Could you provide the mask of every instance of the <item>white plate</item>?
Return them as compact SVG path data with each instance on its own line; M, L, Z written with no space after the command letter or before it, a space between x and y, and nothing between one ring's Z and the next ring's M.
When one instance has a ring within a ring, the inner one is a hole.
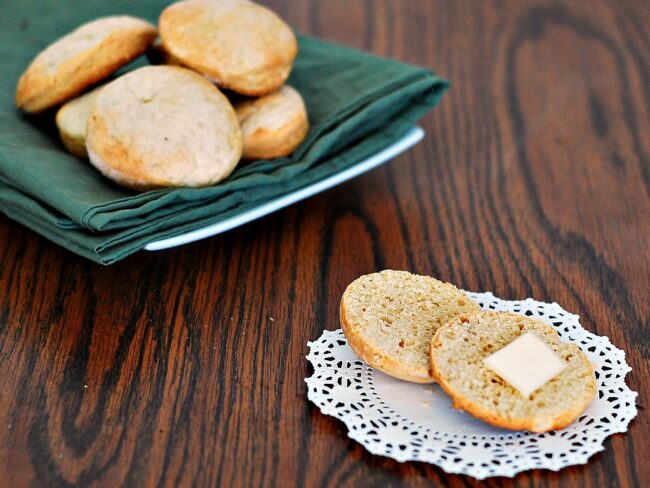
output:
M182 245L212 236L240 226L264 216L340 184L385 163L413 146L423 139L424 135L423 129L419 127L413 127L399 140L376 154L334 175L276 199L264 203L256 207L214 224L176 236L149 243L144 249L151 251L161 250Z
M625 352L615 347L607 337L596 335L582 328L578 316L565 311L556 303L545 303L530 299L516 301L502 300L489 293L468 293L483 309L516 313L538 319L555 328L563 341L576 343L585 353L596 369L598 394L580 417L565 429L538 434L525 431L511 431L490 426L463 412L453 409L451 400L439 386L415 384L393 378L374 370L361 361L350 348L342 331L325 331L316 341L308 343L309 351L307 357L315 373L305 380L308 386L308 397L323 413L341 419L348 427L348 436L361 444L371 453L390 457L398 461L421 461L437 465L449 473L461 473L480 479L495 476L511 477L522 471L533 469L559 470L567 466L586 463L593 454L604 449L604 440L612 434L626 432L630 421L638 414L635 403L637 394L626 385L625 377L631 370L625 359Z

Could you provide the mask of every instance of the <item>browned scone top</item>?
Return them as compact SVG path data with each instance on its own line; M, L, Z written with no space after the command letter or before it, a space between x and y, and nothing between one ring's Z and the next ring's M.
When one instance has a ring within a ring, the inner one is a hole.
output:
M73 98L90 86L105 78L120 67L144 53L156 36L156 28L148 22L129 16L112 16L98 19L85 24L51 44L35 58L19 79L16 92L16 105L22 110L32 113L41 111Z
M290 155L305 138L309 129L308 118L304 102L299 92L289 85L285 85L278 91L259 98L246 100L234 103L234 107L241 126L244 143L243 155L245 159L268 159L286 156Z
M229 176L240 159L242 151L241 131L233 108L227 98L211 83L202 76L185 68L170 66L149 66L131 72L106 85L95 100L89 116L86 143L91 163L106 176L121 185L141 190L160 187L175 186L199 187L214 184Z
M592 366L588 359L576 344L561 342L556 330L541 321L513 313L482 311L460 317L453 318L435 333L431 346L431 370L436 380L452 399L455 408L461 409L490 424L508 429L541 432L563 428L575 420L584 410L594 397L596 390L596 381ZM484 359L526 333L532 333L549 345L567 364L566 368L527 398L493 372L483 363Z
M204 74L220 86L245 95L260 96L270 93L280 88L289 75L293 61L297 54L297 41L291 28L271 10L246 0L185 0L171 5L161 13L159 24L160 36L165 49L182 64Z

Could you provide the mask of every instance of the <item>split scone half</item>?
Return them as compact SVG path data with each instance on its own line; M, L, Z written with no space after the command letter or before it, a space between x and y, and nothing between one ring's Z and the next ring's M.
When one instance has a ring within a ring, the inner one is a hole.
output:
M452 399L455 408L461 409L490 424L508 429L541 432L563 428L575 420L592 400L596 392L596 380L592 366L588 359L576 344L561 342L556 330L539 320L513 313L483 311L453 318L437 331L431 344L431 369L436 380ZM560 359L566 363L566 367L527 397L487 367L483 360L528 333L533 334L551 348Z
M429 276L416 275L405 271L384 270L380 272L361 276L347 287L342 297L340 307L340 318L341 326L350 346L359 357L372 367L397 378L418 383L431 383L436 381L430 372L429 359L429 348L434 333L444 324L458 315L471 313L480 310L480 306L452 284L442 282Z

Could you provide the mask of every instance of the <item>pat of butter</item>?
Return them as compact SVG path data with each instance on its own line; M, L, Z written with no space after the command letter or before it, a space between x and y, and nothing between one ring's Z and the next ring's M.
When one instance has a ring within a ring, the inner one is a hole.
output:
M491 370L506 381L527 398L535 391L544 385L563 370L567 365L545 342L531 332L519 337L503 348L484 359L484 364Z

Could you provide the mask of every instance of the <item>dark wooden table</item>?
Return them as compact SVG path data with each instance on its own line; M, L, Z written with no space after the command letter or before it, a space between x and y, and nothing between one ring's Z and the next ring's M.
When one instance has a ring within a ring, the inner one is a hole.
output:
M424 142L386 166L300 204L226 234L174 250L137 255L110 267L101 267L64 250L5 217L0 219L0 486L128 485L133 486L368 486L479 485L477 481L421 463L401 463L371 455L347 437L343 423L323 415L307 401L304 378L312 373L305 359L306 342L337 326L338 300L345 286L358 275L384 268L406 269L439 277L471 290L492 290L497 296L555 301L581 316L583 325L625 349L633 371L627 383L639 392L640 413L626 435L614 435L588 464L554 473L536 471L486 482L490 486L649 486L650 429L644 409L649 395L650 242L650 3L641 0L621 2L485 1L276 1L268 3L300 31L413 63L429 66L453 81L453 88L422 124L428 134Z

